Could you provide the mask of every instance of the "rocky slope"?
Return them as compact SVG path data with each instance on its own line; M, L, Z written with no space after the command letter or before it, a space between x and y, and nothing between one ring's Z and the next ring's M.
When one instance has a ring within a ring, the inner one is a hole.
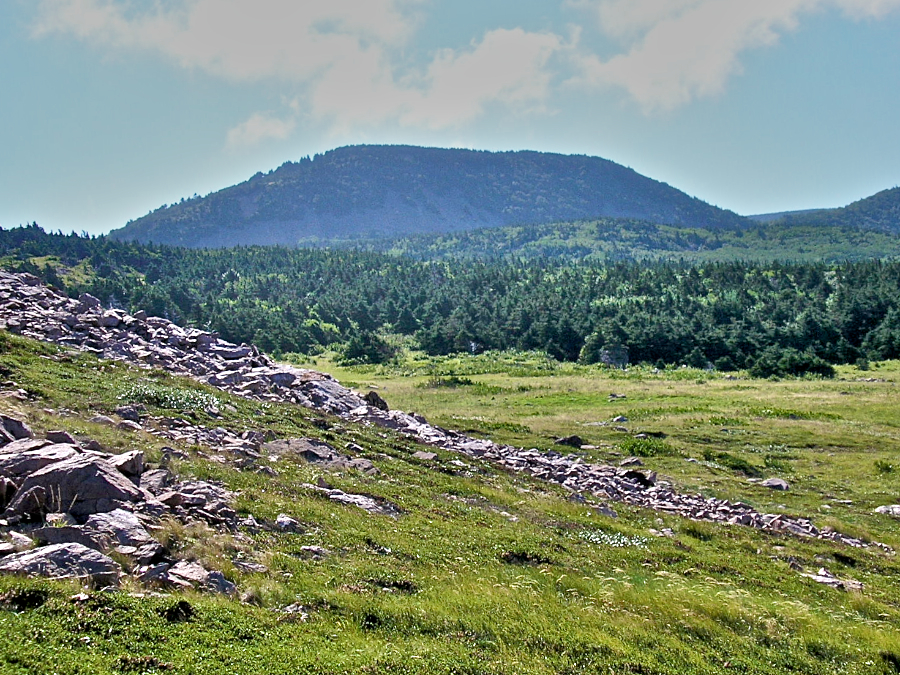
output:
M346 422L388 429L424 444L499 465L505 469L562 485L574 495L611 514L610 502L623 502L685 517L833 541L858 548L868 544L827 528L819 530L805 517L759 513L747 505L682 493L651 471L637 469L637 460L618 467L589 464L577 455L499 445L432 425L421 415L393 410L373 391L364 396L339 384L330 375L277 363L251 345L233 345L212 333L178 326L164 319L103 308L97 299L85 294L75 301L41 284L35 276L0 272L0 326L12 332L142 366L166 369L243 397L261 401L287 401L336 416ZM132 513L150 522L168 513L184 520L198 517L215 526L234 529L237 521L226 491L206 483L172 484L173 478L163 469L145 473L142 459L136 452L113 457L61 435L35 441L24 425L7 417L0 439L0 473L3 477L4 517L10 524L25 521L39 522L53 512L73 527L87 528L74 540L43 539L46 544L89 543L104 534L89 521L98 514L115 513L120 520ZM109 418L95 420L178 440L190 440L212 448L217 459L243 470L273 472L266 462L288 452L311 462L377 472L368 461L343 454L319 440L299 439L267 442L262 434L235 434L224 428L212 429L180 420L145 417L137 406L125 406L116 411L122 421ZM120 543L138 564L135 575L150 580L155 575L178 578L177 561L133 538ZM354 505L376 515L398 515L395 506L371 496L348 494L325 485L307 486L335 501ZM200 580L187 581L226 589L223 580L194 571ZM417 458L427 462L435 457L423 449ZM74 485L97 485L89 492ZM773 489L785 489L787 484L772 483Z
M749 221L602 158L521 151L499 153L403 146L357 146L341 148L296 163L288 162L269 174L259 173L244 183L156 210L109 234L112 238L193 247L314 243L347 240L392 238L406 235L450 232L503 225L567 221L605 216L641 219L658 223L719 230L745 227Z

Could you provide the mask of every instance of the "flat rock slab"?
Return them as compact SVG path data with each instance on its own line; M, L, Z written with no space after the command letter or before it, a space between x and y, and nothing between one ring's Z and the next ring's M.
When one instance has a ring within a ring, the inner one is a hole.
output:
M85 527L95 530L108 536L120 545L139 547L153 542L152 538L136 515L122 509L115 509L109 512L91 515L85 523Z
M896 518L900 519L900 505L885 505L875 509L875 513L888 515Z
M141 502L145 494L123 475L103 459L80 455L67 460L49 465L33 473L23 482L15 499L5 513L11 515L30 514L34 507L23 502L31 489L44 489L46 502L45 509L66 512L76 517L111 511L124 502Z
M87 581L99 586L116 585L122 572L121 567L109 557L97 551L77 543L66 543L47 546L21 553L13 554L0 559L0 572L28 576L40 576L55 579L75 579Z
M76 525L74 526L52 526L39 528L30 532L31 536L42 545L77 543L92 549L103 551L111 548L111 539L104 534L92 529Z
M379 515L387 515L393 517L399 516L402 512L399 507L383 499L378 499L365 495L346 493L340 490L321 487L305 483L302 487L324 494L331 500L343 504L355 506L369 513Z
M0 473L14 479L22 478L43 468L48 465L63 461L79 454L79 449L69 444L53 444L17 452L3 452L0 456Z
M759 483L760 486L775 490L785 491L789 490L789 484L782 479L776 478L769 478Z

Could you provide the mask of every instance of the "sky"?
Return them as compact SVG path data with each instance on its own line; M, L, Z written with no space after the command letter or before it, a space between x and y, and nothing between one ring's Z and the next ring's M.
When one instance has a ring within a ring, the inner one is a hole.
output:
M900 183L900 0L206 0L0 0L0 227L36 222L49 231L105 233L164 204L215 191L292 161L352 144L402 144L494 150L531 150L605 157L716 205L743 214L841 206Z

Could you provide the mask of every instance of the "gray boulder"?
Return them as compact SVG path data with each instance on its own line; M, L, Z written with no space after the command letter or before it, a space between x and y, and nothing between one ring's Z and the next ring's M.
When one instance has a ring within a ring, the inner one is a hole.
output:
M122 509L115 509L109 512L91 515L85 523L85 527L95 530L108 536L120 545L139 547L152 542L152 538L136 515Z
M144 500L144 493L105 460L85 455L79 455L64 461L49 465L30 475L23 483L15 499L4 514L8 517L33 513L25 508L26 504L21 503L27 493L35 488L43 488L45 492L44 507L56 511L67 512L78 518L98 513L111 511L125 502L138 502Z
M133 479L139 479L144 469L144 451L134 450L111 457L108 461L111 464L124 475Z
M782 491L787 491L790 487L788 483L782 479L778 478L770 478L758 483L762 486L770 489Z
M900 505L885 505L879 507L875 509L875 513L888 515L895 518L900 518Z
M0 572L28 576L41 576L56 579L74 579L86 581L99 586L116 585L122 572L120 566L106 555L78 543L62 543L38 548L30 551L9 555L0 560Z
M67 444L75 446L78 445L77 441L72 435L65 431L61 430L53 430L47 432L45 435L47 440L55 444Z
M0 415L0 422L5 431L16 440L29 438L33 438L33 433L29 427L22 421L5 415Z

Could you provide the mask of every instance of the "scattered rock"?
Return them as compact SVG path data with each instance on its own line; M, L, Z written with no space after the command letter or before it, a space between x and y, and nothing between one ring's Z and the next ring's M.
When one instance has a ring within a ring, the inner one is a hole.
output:
M66 444L53 444L26 451L13 453L3 452L0 456L0 473L14 479L18 479L29 475L49 465L54 464L73 457L79 454L79 450L74 446Z
M437 453L425 451L417 451L411 456L415 459L426 461L435 461L438 457Z
M565 437L559 438L554 441L555 444L560 445L568 446L576 448L580 448L584 443L583 439L577 435L571 435Z
M31 533L41 546L57 544L76 543L95 550L106 551L112 549L112 540L104 534L82 526L75 525L71 526L51 526L35 529Z
M886 506L881 506L875 509L875 513L888 515L895 518L900 518L900 505L884 505Z
M787 491L790 487L788 483L782 479L778 478L769 478L759 483L760 486L766 487L770 489L782 491Z
M302 526L300 522L284 513L278 515L275 521L275 527L279 530L285 532L295 532L302 531Z
M74 579L86 581L98 586L116 585L122 572L121 567L106 555L78 543L65 543L41 547L30 551L10 555L0 559L0 572L31 576L41 576L56 579Z
M817 573L813 574L809 573L801 573L801 576L831 587L839 590L852 591L861 591L864 587L862 583L856 580L850 579L840 579L835 576L825 568L820 568Z
M0 272L0 289L16 300L0 304L0 324L5 322L9 330L32 338L54 342L145 367L159 367L178 375L186 375L251 400L291 402L358 423L394 430L425 445L491 461L504 469L527 474L603 500L622 502L698 520L736 524L833 541L856 547L866 547L865 543L824 527L820 532L804 517L758 513L747 505L675 492L668 484L655 481L655 474L644 475L644 480L614 467L587 463L577 456L500 445L437 427L417 414L381 408L324 374L277 363L251 346L229 344L214 333L179 327L166 319L104 311L98 299L84 294L77 301L44 286L32 275ZM173 419L171 427L149 429L162 437L219 447L224 463L233 457L235 466L254 470L261 439L243 438L224 429L208 429ZM159 475L149 479L145 471L139 482L153 495L170 489L187 497L183 505L173 507L178 517L199 517L219 526L237 527L237 517L227 504L163 483ZM46 503L50 493L40 485L23 485L13 500L19 511L5 511L8 517L19 517L18 513L38 515L60 507ZM367 473L378 471L368 460L341 455L328 446L334 454L320 460L325 468L357 468ZM380 512L382 502L370 497L310 486L328 492L328 498ZM33 434L17 419L8 425L2 417L0 447L11 438L17 443ZM601 422L594 424L628 434L628 428ZM115 426L113 419L101 415L93 421ZM106 512L120 505L103 502ZM612 424L622 424L628 420L619 415ZM318 420L327 429L328 421Z

